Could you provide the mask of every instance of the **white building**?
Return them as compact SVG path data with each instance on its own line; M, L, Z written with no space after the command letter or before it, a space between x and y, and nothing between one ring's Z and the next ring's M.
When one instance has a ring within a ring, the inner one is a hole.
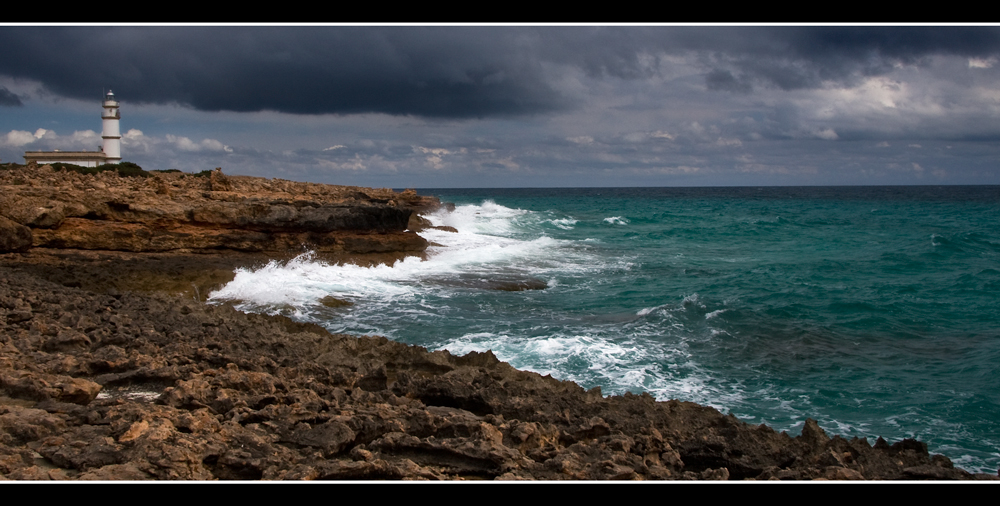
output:
M103 146L101 151L53 151L49 152L41 151L26 151L24 156L26 164L35 163L39 164L68 163L88 167L95 167L99 165L109 163L116 164L121 162L121 139L119 122L120 118L119 103L110 89L104 97L102 117L102 132Z

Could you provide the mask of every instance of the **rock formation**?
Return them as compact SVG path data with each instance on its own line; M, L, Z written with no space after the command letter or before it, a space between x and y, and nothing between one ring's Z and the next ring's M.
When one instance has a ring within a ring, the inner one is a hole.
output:
M413 231L406 231L414 211L426 212L438 205L437 200L418 196L414 191L397 193L390 190L326 185L225 175L217 168L206 177L181 173L150 173L150 177L121 177L114 172L87 174L53 170L49 165L36 168L0 171L0 251L23 251L30 231L30 247L141 252L236 250L246 252L281 252L311 249L322 254L421 253L428 243Z

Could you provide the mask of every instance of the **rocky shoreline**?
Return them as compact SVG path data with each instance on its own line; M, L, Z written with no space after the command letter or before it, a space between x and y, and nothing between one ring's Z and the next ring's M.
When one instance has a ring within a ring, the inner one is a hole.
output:
M600 390L517 370L487 352L459 357L370 336L332 335L319 326L202 303L209 291L232 279L233 269L297 255L304 244L330 262L377 263L422 253L427 244L416 232L430 224L416 216L441 204L417 194L222 175L157 174L135 179L108 173L88 175L35 167L0 171L0 321L0 479L21 480L261 480L457 480L708 480L999 479L994 475L967 473L942 455L929 455L925 444L908 439L893 443L831 437L811 419L797 438L737 420L714 409L682 401L656 402L649 394L603 397Z

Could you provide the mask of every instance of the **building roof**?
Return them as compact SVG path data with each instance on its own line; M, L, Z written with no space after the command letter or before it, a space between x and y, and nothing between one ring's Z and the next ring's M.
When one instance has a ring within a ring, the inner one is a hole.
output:
M65 162L80 161L103 161L107 159L105 153L101 151L26 151L24 157L27 162L43 159L47 161L61 161Z

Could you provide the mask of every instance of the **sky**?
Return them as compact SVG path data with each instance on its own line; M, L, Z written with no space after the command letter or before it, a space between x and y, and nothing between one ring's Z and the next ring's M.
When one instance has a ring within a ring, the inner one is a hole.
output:
M0 162L22 162L26 150L97 150L101 144L101 103L104 91L111 88L121 103L122 157L147 169L177 169L193 172L220 167L228 173L324 183L399 188L1000 184L1000 26L276 26L7 26L0 34Z

